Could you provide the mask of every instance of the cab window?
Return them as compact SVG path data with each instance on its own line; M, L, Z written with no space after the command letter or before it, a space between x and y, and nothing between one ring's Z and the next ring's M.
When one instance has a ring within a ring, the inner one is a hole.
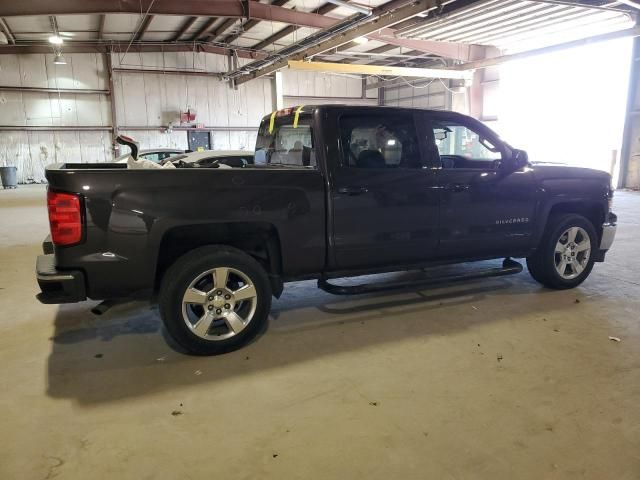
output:
M421 159L416 132L412 115L344 115L340 120L342 159L343 166L354 168L421 168Z
M268 164L307 167L316 167L316 162L311 122L311 116L300 118L294 128L294 119L292 115L276 118L273 128L269 131L269 119L263 120L258 135L254 160L256 164Z
M433 136L442 167L447 168L492 168L502 158L502 154L497 146L477 132L463 125L441 121L432 122L433 130Z

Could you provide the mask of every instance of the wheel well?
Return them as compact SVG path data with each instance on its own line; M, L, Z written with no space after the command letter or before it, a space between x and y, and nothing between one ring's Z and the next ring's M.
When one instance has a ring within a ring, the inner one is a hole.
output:
M595 202L564 202L553 206L549 213L549 216L564 213L573 213L581 215L585 217L591 221L599 237L601 237L602 231L602 225L605 219L605 213L601 205Z
M159 248L155 279L154 292L158 291L164 274L177 259L186 253L196 248L214 244L231 246L243 251L257 260L263 267L270 277L274 294L278 297L282 290L281 273L281 254L280 243L277 231L272 224L261 222L241 222L235 223L198 224L175 227L167 231L163 237Z

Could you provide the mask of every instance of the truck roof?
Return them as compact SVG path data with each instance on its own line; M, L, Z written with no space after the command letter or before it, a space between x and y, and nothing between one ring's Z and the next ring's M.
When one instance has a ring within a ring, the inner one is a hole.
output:
M370 110L379 110L388 113L395 111L398 112L413 112L418 111L436 113L445 113L466 117L466 115L460 113L447 110L438 110L421 108L390 106L369 105L349 104L312 104L308 105L298 105L274 111L264 116L262 120L269 119L274 113L277 116L284 116L297 113L309 114L317 110L343 110L347 109Z

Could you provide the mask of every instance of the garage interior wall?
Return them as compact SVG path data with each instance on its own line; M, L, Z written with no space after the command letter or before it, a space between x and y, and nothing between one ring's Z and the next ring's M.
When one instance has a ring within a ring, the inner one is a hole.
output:
M180 113L189 108L197 113L196 121L211 129L212 149L253 149L260 119L275 108L273 81L268 78L258 79L233 88L213 75L189 75L129 72L123 70L160 69L220 73L228 70L227 57L208 53L175 52L153 53L111 53L113 73L113 95L109 94L107 61L104 54L66 54L66 65L53 64L53 55L42 54L0 55L0 166L18 166L18 182L43 182L45 166L49 163L110 161L113 157L111 145L111 99L114 98L119 133L131 136L140 142L141 148L166 147L187 148L187 133L182 130L166 130L170 123L178 123ZM283 75L283 90L285 105L333 103L377 104L377 90L369 90L363 95L362 81L359 77L307 72L285 71ZM21 91L2 90L2 86L47 89L64 89L66 92ZM82 93L67 92L74 89L86 91Z
M418 82L415 86L411 86L409 82L398 86L389 87L385 88L384 99L384 105L406 107L435 109L436 110L451 109L452 105L452 93L448 85L446 80L441 81L437 79L424 82ZM377 90L369 90L374 92Z

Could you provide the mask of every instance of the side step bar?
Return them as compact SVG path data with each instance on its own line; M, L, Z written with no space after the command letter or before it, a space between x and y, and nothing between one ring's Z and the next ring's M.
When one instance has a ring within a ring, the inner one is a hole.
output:
M326 278L322 278L318 279L318 288L335 295L351 295L402 289L408 289L435 284L448 283L509 275L522 272L523 266L519 263L507 257L503 262L502 267L461 274L450 275L432 278L419 279L409 281L387 282L372 284L364 284L348 286L342 286L329 283Z

